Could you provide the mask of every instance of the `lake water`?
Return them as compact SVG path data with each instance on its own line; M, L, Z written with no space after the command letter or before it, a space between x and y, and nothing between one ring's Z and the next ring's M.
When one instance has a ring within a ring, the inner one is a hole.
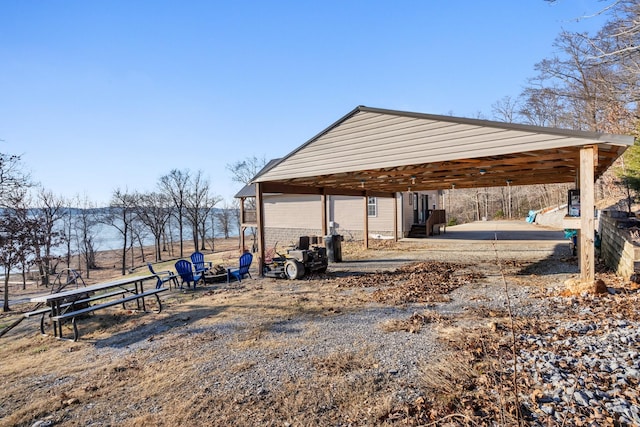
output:
M123 244L122 234L115 227L102 224L96 225L94 231L95 241L94 250L99 251L121 249ZM143 246L154 246L154 237L150 232L146 232L146 236L143 239ZM185 225L183 232L183 237L185 241L192 240L191 226ZM59 256L64 254L67 249L63 246L59 246L53 249L53 254ZM229 236L239 236L238 227L235 223L230 226ZM172 229L173 241L178 241L179 236L177 226ZM217 238L224 238L222 231L216 229L214 235ZM75 255L77 252L76 242L73 242L71 248ZM4 268L0 267L0 273L4 274ZM133 245L138 246L137 240ZM210 238L210 233L207 237Z
M115 227L101 224L97 228L95 246L95 251L100 251L117 249L121 249L123 244L122 234ZM152 234L148 233L144 239L143 237L143 246L150 246L154 245L154 239ZM185 227L183 230L183 238L185 241L192 240L192 232L190 227ZM230 230L230 236L238 236L238 226L232 226ZM178 241L179 236L177 226L172 232L173 240ZM220 231L216 231L214 236L217 238L224 238L224 234ZM138 242L137 241L133 243L137 246Z

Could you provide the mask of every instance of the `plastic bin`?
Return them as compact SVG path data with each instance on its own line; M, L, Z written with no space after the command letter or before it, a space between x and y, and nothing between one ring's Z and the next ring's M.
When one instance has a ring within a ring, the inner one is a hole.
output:
M342 262L341 243L343 239L343 235L328 235L324 237L324 241L328 259L331 262Z

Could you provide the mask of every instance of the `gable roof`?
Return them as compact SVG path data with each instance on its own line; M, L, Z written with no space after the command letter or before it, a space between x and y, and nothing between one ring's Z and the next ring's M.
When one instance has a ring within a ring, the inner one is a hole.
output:
M355 194L365 191L394 192L476 187L502 186L507 184L520 185L571 182L576 180L580 159L580 149L585 146L597 146L598 156L594 172L597 179L633 142L634 137L600 133L579 131L382 109L358 106L348 114L256 176L254 182L269 183L272 191L282 188L291 190L309 188L321 189L327 194Z
M249 183L240 189L234 196L234 198L238 198L255 197L256 195L255 184ZM260 171L255 175L258 176L269 170L274 166L282 159L277 158L276 159L272 159L266 163Z

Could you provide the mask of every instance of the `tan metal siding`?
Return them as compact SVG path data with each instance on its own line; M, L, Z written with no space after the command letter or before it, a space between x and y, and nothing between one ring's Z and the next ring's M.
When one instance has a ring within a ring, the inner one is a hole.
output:
M321 228L322 218L320 196L284 195L266 195L264 198L264 214L266 226L272 228Z
M339 231L340 229L363 230L364 207L362 198L357 197L335 196L331 196L330 206L329 209L330 213L329 220L334 222Z
M260 181L345 172L361 169L364 164L371 169L459 159L462 153L464 158L480 157L574 145L584 144L585 140L577 137L545 134L509 129L438 121L400 116L391 116L368 112L360 112L355 115L288 158L282 163L259 178Z
M329 220L333 220L338 226L338 234L340 229L357 230L363 230L364 226L365 210L363 198L359 197L337 196L331 196L331 203L329 209L330 213ZM394 204L392 198L377 198L377 216L373 217L369 217L369 230L393 230L393 212Z
M320 197L311 195L264 195L265 226L271 229L304 229L313 228L321 229L321 206ZM363 197L335 196L329 196L327 206L327 221L334 221L336 225L336 232L340 233L346 230L362 231L365 211ZM377 198L377 216L369 217L369 230L373 232L387 231L391 234L393 230L393 214L394 202L393 198ZM404 193L402 199L398 204L398 232L408 231L413 221L413 206L409 204L410 193ZM430 209L435 202L436 208L440 209L440 199L436 191L420 192L420 194L429 194Z
M394 204L394 199L390 198L377 198L377 216L373 217L369 217L369 230L393 230L393 222L394 216L393 212Z

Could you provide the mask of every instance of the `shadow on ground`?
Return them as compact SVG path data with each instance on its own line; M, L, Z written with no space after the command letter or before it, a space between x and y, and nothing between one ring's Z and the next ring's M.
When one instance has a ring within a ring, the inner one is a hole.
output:
M194 307L187 312L183 313L177 313L169 317L160 318L133 328L116 333L106 338L96 340L95 345L98 348L108 347L117 348L123 348L148 339L157 334L161 334L178 327L183 327L189 324L196 322L205 318L215 316L223 312L228 306L202 306L200 307ZM125 319L118 319L118 324L128 321ZM150 312L143 316L154 316Z
M570 248L564 244L559 244L554 247L552 254L543 259L526 265L516 273L520 275L529 275L533 274L538 275L568 274L579 273L580 271L576 257L572 256Z

